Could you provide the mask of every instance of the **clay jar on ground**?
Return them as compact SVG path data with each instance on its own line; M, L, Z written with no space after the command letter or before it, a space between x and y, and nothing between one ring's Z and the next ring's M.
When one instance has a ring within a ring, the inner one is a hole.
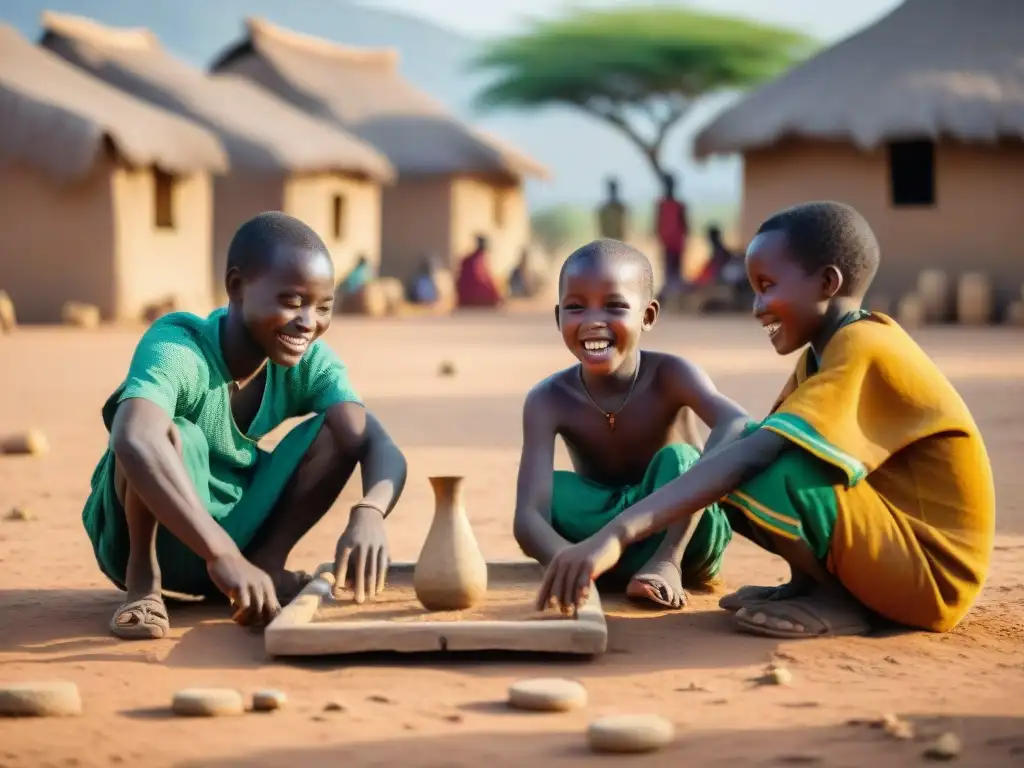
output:
M462 487L463 478L457 476L429 477L435 496L434 516L414 571L413 585L418 599L424 607L431 611L464 610L480 602L487 592L487 565L468 520L463 503Z

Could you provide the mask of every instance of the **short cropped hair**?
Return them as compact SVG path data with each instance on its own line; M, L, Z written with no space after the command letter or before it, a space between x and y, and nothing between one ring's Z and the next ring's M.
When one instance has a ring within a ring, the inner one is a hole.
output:
M243 275L250 276L269 266L274 256L275 247L280 245L329 255L325 244L313 229L299 219L278 211L269 211L258 214L241 225L232 238L227 255L227 270L238 269Z
M842 294L861 297L866 293L878 269L880 261L880 248L876 237L866 219L848 204L832 201L814 201L787 208L775 214L762 223L756 234L776 231L785 232L791 252L808 274L826 266L835 266L843 276Z
M570 254L563 263L559 275L558 285L560 294L563 289L564 277L570 267L580 263L593 264L601 260L607 260L614 264L626 263L639 266L641 273L641 290L644 300L649 301L654 297L653 284L653 269L648 257L634 247L615 239L605 238L593 241L579 248Z

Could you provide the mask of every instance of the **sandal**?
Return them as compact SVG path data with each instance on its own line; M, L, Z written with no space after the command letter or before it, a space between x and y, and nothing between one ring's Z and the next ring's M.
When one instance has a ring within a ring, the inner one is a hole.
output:
M727 611L735 612L751 604L778 599L777 595L782 591L785 585L777 586L745 586L730 594L723 596L719 602L719 607Z
M119 607L110 622L110 632L120 639L161 639L170 631L168 612L160 595L149 595L138 600L127 603Z
M783 639L795 639L865 635L871 631L867 610L852 598L846 595L819 590L811 595L758 603L742 607L734 616L740 630L761 636Z

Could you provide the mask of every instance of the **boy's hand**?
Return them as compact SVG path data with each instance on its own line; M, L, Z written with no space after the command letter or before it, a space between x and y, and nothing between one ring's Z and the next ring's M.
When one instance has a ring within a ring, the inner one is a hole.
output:
M372 506L358 505L352 509L348 526L340 538L337 545L334 570L336 590L350 585L354 589L355 602L361 604L367 597L371 600L384 589L389 562L389 554L383 514Z
M207 563L208 572L215 585L230 599L235 610L233 620L243 625L269 623L281 610L273 582L269 575L251 563L240 553L218 557Z
M582 542L570 546L558 552L549 563L537 599L537 608L542 611L554 600L564 612L575 610L586 600L591 582L612 568L622 555L623 548L616 534L601 531Z

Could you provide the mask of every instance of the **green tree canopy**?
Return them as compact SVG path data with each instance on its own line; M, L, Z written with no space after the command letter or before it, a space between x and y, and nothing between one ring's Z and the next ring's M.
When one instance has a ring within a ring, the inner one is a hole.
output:
M681 8L653 6L577 12L559 20L536 22L525 33L495 41L488 50L471 63L472 69L493 74L493 80L477 95L476 104L482 111L500 108L534 108L558 104L571 105L614 126L639 148L657 175L663 174L661 151L669 133L700 96L720 91L748 87L782 73L811 50L812 40L792 30Z

